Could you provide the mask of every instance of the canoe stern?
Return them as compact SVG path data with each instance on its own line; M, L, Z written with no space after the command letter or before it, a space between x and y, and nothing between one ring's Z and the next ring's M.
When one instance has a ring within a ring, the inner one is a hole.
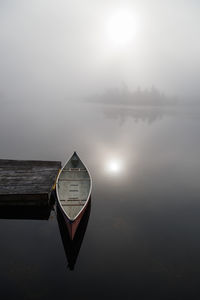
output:
M78 227L81 220L87 207L90 200L89 200L87 204L75 220L70 220L67 216L63 211L63 210L60 206L59 204L59 208L62 213L62 214L64 217L67 227L70 239L73 240Z

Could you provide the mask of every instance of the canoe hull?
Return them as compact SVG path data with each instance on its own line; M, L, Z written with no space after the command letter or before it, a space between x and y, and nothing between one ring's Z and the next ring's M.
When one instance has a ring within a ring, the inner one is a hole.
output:
M77 229L87 207L89 201L91 197L92 181L89 171L79 157L75 151L70 159L66 163L60 172L56 182L56 193L59 207L63 215L68 229L69 235L71 240L73 240Z
M85 211L83 216L78 227L75 235L73 240L71 240L69 236L68 231L65 220L62 213L60 209L57 205L57 219L62 240L67 260L68 264L68 268L73 271L79 254L79 253L84 237L87 227L89 220L91 208L91 201L89 201L87 208Z
M74 221L71 221L63 211L62 206L61 208L59 201L58 203L60 211L61 211L65 221L68 231L70 239L73 240L78 227L81 220L87 208L90 201L90 198L89 200L84 208L78 216Z

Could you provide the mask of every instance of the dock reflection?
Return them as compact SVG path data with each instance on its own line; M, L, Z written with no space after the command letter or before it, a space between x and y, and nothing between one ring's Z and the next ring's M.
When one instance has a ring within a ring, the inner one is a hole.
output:
M23 206L8 206L4 207L1 207L0 212L0 219L7 219L26 220L48 220L50 216L51 211L51 207L49 206L45 207L41 207Z
M74 267L76 263L77 259L82 243L87 227L87 226L89 219L91 208L91 201L89 201L87 208L82 218L75 235L73 240L70 239L66 223L61 211L59 207L57 207L57 218L60 232L64 248L68 263L68 266L70 270L74 270Z

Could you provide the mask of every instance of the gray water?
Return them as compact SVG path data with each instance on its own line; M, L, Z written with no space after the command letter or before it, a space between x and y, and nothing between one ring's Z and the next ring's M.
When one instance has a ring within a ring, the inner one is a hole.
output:
M200 188L199 180L200 176L200 141L199 137L200 127L200 110L198 106L144 107L113 106L80 102L66 107L64 103L49 103L45 103L25 104L7 103L0 112L0 158L21 159L60 160L64 163L75 149L90 171L93 179L91 210L87 226L73 271L69 267L56 216L55 207L51 210L48 220L29 220L0 219L1 256L0 261L0 289L2 299L135 299L140 300L159 299L199 299L200 295L199 285L200 255L200 204L199 200Z

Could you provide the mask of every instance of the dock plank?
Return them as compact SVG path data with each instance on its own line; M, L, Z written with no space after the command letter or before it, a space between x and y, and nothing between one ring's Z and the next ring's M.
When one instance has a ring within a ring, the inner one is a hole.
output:
M0 159L0 205L25 205L44 206L48 205L52 188L54 184L59 171L61 167L61 161L50 161L16 160L12 160Z

